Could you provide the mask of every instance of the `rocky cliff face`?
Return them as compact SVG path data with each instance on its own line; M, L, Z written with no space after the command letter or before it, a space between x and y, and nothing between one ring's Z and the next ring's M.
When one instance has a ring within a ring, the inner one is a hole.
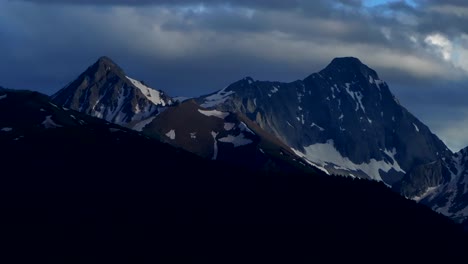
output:
M114 123L131 127L144 120L160 112L162 108L172 104L171 98L166 95L161 91L156 90L149 87L142 82L138 81L127 76L121 68L110 59L106 57L102 57L96 63L91 66L74 81L52 96L54 102L65 107L85 113L95 117L101 118Z
M450 157L441 159L431 163L418 166L411 170L402 182L393 187L407 197L427 205L436 211L448 216L457 221L461 222L468 219L468 147Z
M304 79L290 83L255 81L249 77L239 81L216 93L198 98L198 102L205 107L242 113L253 120L268 132L279 138L299 154L329 173L381 180L391 185L401 180L405 173L415 166L433 161L452 154L445 145L421 122L404 108L390 91L388 85L380 79L376 72L355 58L336 58L325 69Z

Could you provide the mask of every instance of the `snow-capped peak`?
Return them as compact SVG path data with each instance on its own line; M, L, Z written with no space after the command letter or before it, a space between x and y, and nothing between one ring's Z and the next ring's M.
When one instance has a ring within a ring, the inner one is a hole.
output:
M162 99L161 92L147 86L141 82L131 78L131 77L126 76L126 77L134 86L140 90L147 99L156 105L166 106L166 102Z

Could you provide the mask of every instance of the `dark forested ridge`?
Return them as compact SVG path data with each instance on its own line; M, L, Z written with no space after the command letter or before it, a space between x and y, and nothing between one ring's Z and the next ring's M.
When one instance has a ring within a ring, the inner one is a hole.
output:
M285 174L246 169L204 159L119 126L50 104L46 97L36 93L0 91L0 140L4 155L1 162L0 239L9 244L5 249L14 254L17 262L23 262L25 257L41 262L82 263L127 262L137 263L214 261L220 263L231 262L318 260L325 256L330 260L341 258L348 260L367 257L379 252L381 259L413 257L421 262L439 257L449 260L464 257L468 244L461 226L421 205L406 199L393 192L382 183L372 181L297 172Z

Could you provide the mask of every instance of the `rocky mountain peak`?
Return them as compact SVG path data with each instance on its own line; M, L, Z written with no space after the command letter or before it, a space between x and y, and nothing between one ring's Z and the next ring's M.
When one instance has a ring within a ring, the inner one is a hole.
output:
M89 67L85 73L92 73L96 75L103 75L107 74L111 72L119 76L120 77L124 77L125 75L124 71L110 58L106 56L101 56L95 63Z
M102 56L94 64L89 67L75 80L52 96L54 102L65 107L85 113L114 123L131 127L137 123L159 113L162 108L173 103L171 98L161 91L149 87L142 82L127 76L123 70L114 62L108 57Z
M320 73L320 74L332 76L339 76L343 80L350 81L362 78L371 82L374 80L378 80L380 79L377 73L372 69L363 63L357 58L351 57L342 57L333 59L331 63L324 69Z

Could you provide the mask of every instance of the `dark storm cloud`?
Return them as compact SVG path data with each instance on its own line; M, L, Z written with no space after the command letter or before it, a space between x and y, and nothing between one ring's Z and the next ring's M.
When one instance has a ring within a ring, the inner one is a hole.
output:
M355 56L379 72L380 77L387 81L404 105L419 116L455 149L468 144L468 138L456 137L456 131L468 131L468 108L462 99L468 96L464 85L468 69L468 35L464 35L468 17L468 3L464 1L437 1L433 0L393 1L369 8L363 0L320 0L316 1L296 0L241 0L237 1L197 0L21 0L0 0L0 85L17 88L34 89L50 94L67 84L100 56L108 55L121 65L130 76L143 80L156 88L166 90L169 94L193 96L217 90L245 76L266 80L294 81L320 70L336 56Z

